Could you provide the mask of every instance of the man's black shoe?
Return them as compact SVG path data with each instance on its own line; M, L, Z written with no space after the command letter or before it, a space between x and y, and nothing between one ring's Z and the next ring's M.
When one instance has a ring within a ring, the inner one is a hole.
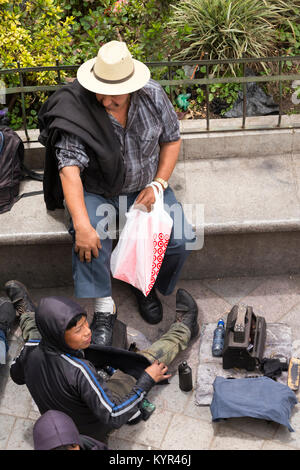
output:
M163 308L161 303L156 293L154 287L150 292L146 298L143 293L138 289L132 286L131 287L133 292L137 300L140 314L145 321L150 324L157 324L162 320L163 316Z
M16 316L16 312L12 302L11 302L9 298L5 297L0 297L0 330L2 330L5 334L6 335L8 334L14 321L15 321Z
M36 307L34 303L30 298L29 294L26 287L20 282L16 280L13 280L6 282L5 287L6 292L11 301L14 305L17 315L21 315L26 312L36 312Z
M195 337L199 333L198 316L198 307L195 301L191 295L187 291L183 289L178 289L176 296L176 316L175 321L181 322L185 324L190 329L191 333L191 339Z
M112 346L113 329L115 321L117 317L117 313L112 314L105 312L95 312L90 327L92 334L91 344L96 344L104 346Z

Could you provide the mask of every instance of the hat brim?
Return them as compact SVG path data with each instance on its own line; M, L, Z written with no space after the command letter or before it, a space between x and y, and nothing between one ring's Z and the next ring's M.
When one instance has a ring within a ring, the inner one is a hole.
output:
M139 61L132 59L134 63L134 74L127 80L121 83L114 84L102 82L96 78L92 70L92 68L97 58L92 58L81 65L77 71L77 79L82 86L92 92L107 95L119 95L133 92L143 87L150 79L150 70L146 65Z

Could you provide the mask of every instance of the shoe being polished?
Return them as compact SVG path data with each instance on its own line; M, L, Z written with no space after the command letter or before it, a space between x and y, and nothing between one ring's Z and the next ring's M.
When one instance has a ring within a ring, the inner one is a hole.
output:
M198 307L195 301L191 295L184 289L178 289L176 296L176 316L175 321L181 322L185 324L189 328L191 332L191 339L198 335L199 330L198 319Z
M113 314L109 312L95 312L93 318L90 328L92 333L91 343L100 345L105 346L112 346L113 330L114 324L117 317L117 312Z
M132 286L131 285L132 290L136 297L139 309L139 313L146 322L150 324L157 324L162 320L163 316L163 308L154 288L150 292L146 298L143 293L138 289Z
M6 335L8 334L15 320L16 316L16 312L12 302L11 302L9 298L5 297L0 297L0 330L2 330L5 334Z
M36 312L36 307L34 303L30 298L28 291L24 284L16 280L13 280L6 282L5 287L4 285L7 294L13 304L16 311L17 315L21 316L24 312Z

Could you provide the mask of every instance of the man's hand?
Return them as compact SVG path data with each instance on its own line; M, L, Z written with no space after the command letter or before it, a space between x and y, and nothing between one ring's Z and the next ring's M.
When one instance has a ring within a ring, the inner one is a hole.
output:
M137 209L149 212L152 210L152 206L155 202L155 195L154 191L156 191L150 186L145 188L139 193L139 194L135 202L135 203L134 207Z
M82 262L86 261L87 262L91 262L92 254L96 259L98 256L98 250L102 248L101 244L100 239L95 229L90 225L86 227L77 228L75 234L76 238L75 239L75 247L74 249L76 253L78 253L80 261Z
M91 224L86 207L84 197L84 192L82 182L80 176L80 168L77 166L66 166L61 169L59 174L61 179L65 200L70 213L75 231L75 245L74 250L78 255L81 262L91 262L92 256L98 257L98 250L101 249L101 244L100 239L96 231Z
M168 368L164 363L160 363L157 359L153 364L145 369L145 373L146 371L152 378L156 383L162 381L171 377L171 374L166 374L168 369Z

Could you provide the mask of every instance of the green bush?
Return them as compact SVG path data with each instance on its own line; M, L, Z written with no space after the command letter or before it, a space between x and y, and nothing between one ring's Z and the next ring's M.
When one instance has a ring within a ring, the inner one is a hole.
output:
M90 2L86 0L82 1L76 0L64 1L56 0L64 9L76 17L76 22L72 28L72 46L64 49L70 63L79 64L96 55L100 46L105 43L112 40L121 40L127 43L129 49L136 59L144 61L158 61L167 58L164 34L166 22L169 18L169 0L107 0Z
M300 0L182 0L178 2L174 0L34 0L0 0L0 41L1 47L0 68L13 68L20 62L20 67L50 65L55 65L57 59L62 64L78 65L95 56L102 44L112 40L120 40L125 41L134 57L145 62L166 60L170 54L172 59L200 59L206 51L208 58L223 59L262 56L277 54L293 55L300 54ZM37 126L37 113L41 104L47 97L46 93L25 94L25 103L28 128ZM239 89L237 85L223 85L210 88L209 99L218 98L226 101L230 107ZM51 85L57 83L58 77L57 72L40 72L24 76L24 85ZM11 126L16 129L22 126L21 101L19 95L8 95ZM241 74L241 69L232 66L228 68L209 67L209 74ZM19 74L8 74L0 77L8 87L19 86ZM206 100L205 87L191 87L196 101L199 105ZM152 77L157 80L167 78L167 68L152 68ZM173 70L173 78L186 78L183 69ZM186 87L173 87L172 97L186 91ZM284 65L288 71L296 66L290 62ZM272 68L272 64L266 64L265 71ZM206 71L200 66L200 74L205 75ZM61 78L66 77L67 73L61 72ZM170 88L166 86L166 91L170 93Z
M299 6L296 10L297 20L293 18L291 19L287 19L278 26L277 30L278 42L278 46L282 55L290 55L288 56L300 55L300 0L299 1Z
M0 68L16 68L19 61L21 67L30 67L50 65L55 65L56 59L63 60L62 49L71 39L69 32L75 18L69 17L62 19L63 11L61 7L55 4L53 0L29 0L25 2L6 0L0 0L0 41L1 47ZM57 74L53 72L39 72L37 73L24 75L24 85L51 85L57 83ZM25 108L32 111L28 113L28 127L35 127L37 120L36 111L45 97L44 93L39 93L34 96L26 94L25 99ZM8 95L11 122L12 128L18 128L22 122L20 97ZM5 84L7 88L20 85L19 74L11 74L1 75L1 79Z
M73 17L67 17L62 20L62 8L54 4L54 0L39 0L23 2L6 0L0 0L1 9L0 12L0 37L1 49L0 68L11 68L16 67L19 61L21 67L30 67L55 64L56 59L63 60L62 49L66 43L70 43L71 39L69 32L74 19ZM32 78L40 84L51 84L55 83L55 75L52 73L41 72L33 77L27 76L28 82ZM18 83L18 75L7 76L7 80L16 84Z

